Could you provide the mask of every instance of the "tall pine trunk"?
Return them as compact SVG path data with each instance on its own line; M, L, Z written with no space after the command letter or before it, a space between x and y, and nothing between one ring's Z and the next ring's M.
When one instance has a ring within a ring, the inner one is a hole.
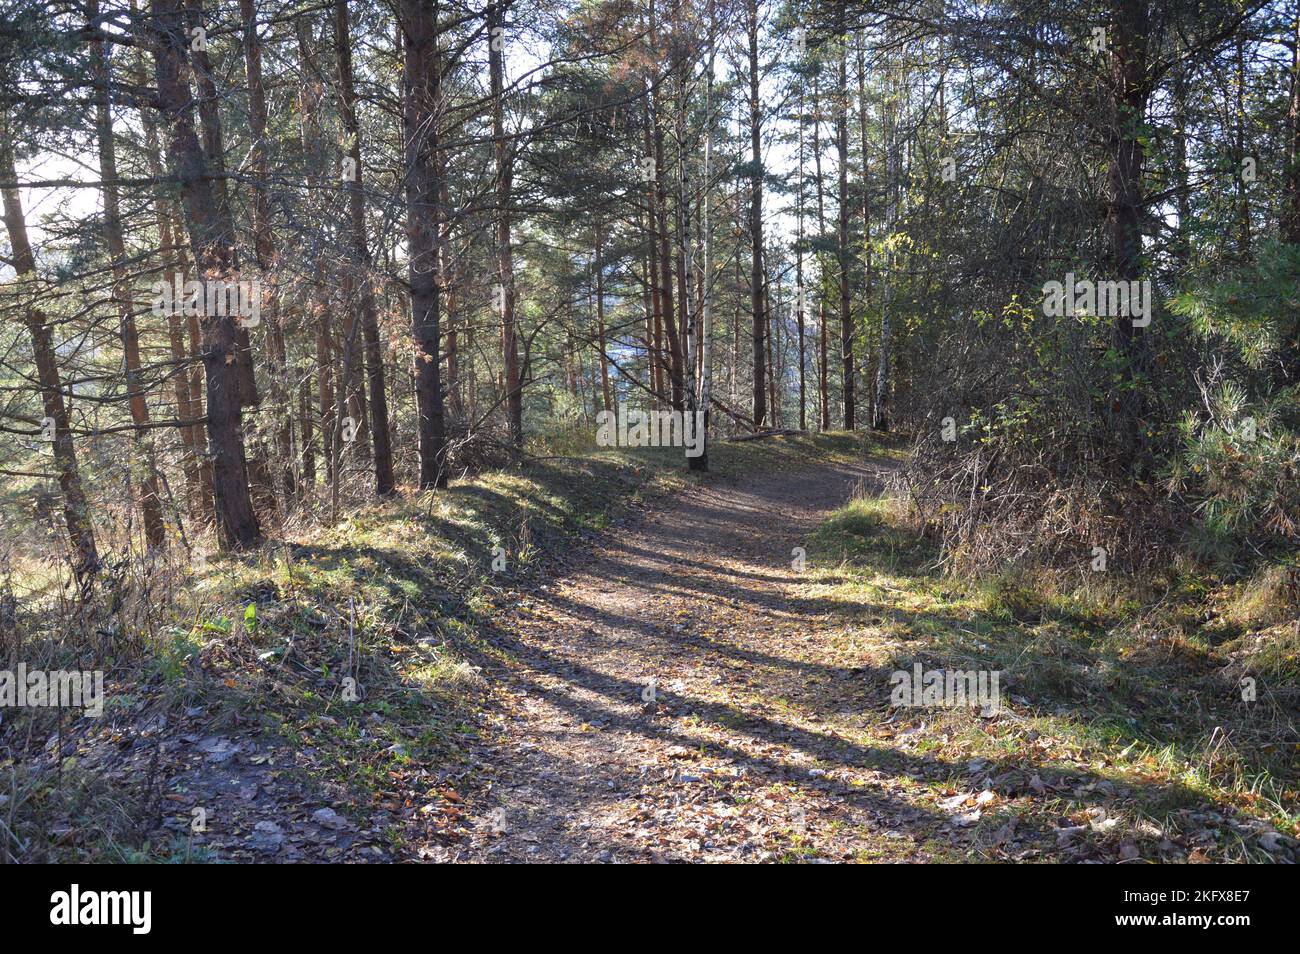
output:
M1106 228L1112 273L1108 278L1123 281L1137 281L1142 271L1143 144L1142 134L1147 98L1146 52L1148 15L1146 0L1113 0L1111 9L1113 29L1109 32L1111 115L1107 130L1109 161L1106 198ZM1116 316L1113 324L1115 349L1121 360L1126 386L1117 391L1113 404L1113 421L1122 465L1136 465L1144 445L1142 419L1147 402L1140 381L1146 366L1146 341L1129 316Z
M445 464L446 442L441 373L439 310L439 189L437 161L440 83L435 3L430 0L401 0L401 25L404 36L404 89L403 134L405 149L408 248L411 320L415 347L415 383L418 423L420 470L419 489L431 489L447 485Z
M2 195L4 219L10 242L13 267L19 280L32 283L23 317L31 338L45 418L53 422L53 454L64 504L63 511L72 551L74 575L84 592L100 565L86 497L81 482L71 428L71 414L66 402L51 329L45 316L35 305L36 262L27 231L23 208L17 188L4 188ZM15 157L8 110L0 107L0 177L9 183L16 180Z
M521 374L517 330L515 324L515 296L511 223L512 158L504 127L504 26L506 3L491 3L487 10L494 157L496 174L497 224L497 248L498 288L496 292L496 304L500 312L505 396L508 429L511 445L517 451L522 449L523 442Z
M854 360L848 237L850 210L848 190L848 125L847 38L844 29L844 2L840 0L837 9L839 56L838 67L838 85L835 98L836 143L838 162L838 202L837 239L839 314L841 337L842 389L842 417L845 430L853 430L855 425Z
M826 282L824 256L819 257L818 325L819 339L818 361L819 365L819 430L830 431L828 340L827 316L825 302ZM820 67L816 67L813 89L813 149L817 197L817 234L820 239L825 233L825 194L821 152L820 124L821 120Z
M150 428L150 418L141 371L141 355L130 279L128 275L117 179L116 151L112 124L110 95L111 69L103 41L95 38L91 43L92 70L96 84L96 133L102 188L104 240L109 253L112 276L112 298L118 312L130 416L136 429L133 438L133 463L139 474L143 526L147 548L156 551L165 545L165 530L159 493L159 481ZM98 0L87 0L87 19L93 25L98 15Z
M157 182L153 188L154 218L159 237L160 275L174 289L178 278L184 283L184 263L181 251L177 246L178 236L173 224L176 215L173 202L164 183L156 121L150 108L142 108L139 113L144 133L144 150L148 173ZM189 515L192 520L212 520L211 470L203 450L202 424L183 424L178 428L182 446L182 466L186 481ZM201 393L196 393L192 376L192 363L187 349L183 317L172 310L167 316L169 349L173 365L171 373L178 415L183 421L199 421L203 416ZM142 59L139 64L143 82L144 65Z
M767 416L766 371L766 329L767 319L764 304L763 237L762 213L763 175L761 132L761 110L758 42L759 22L757 0L749 0L746 12L749 75L750 189L749 225L751 250L751 268L750 283L752 318L752 359L753 369L752 410L754 430L761 428Z
M288 382L287 349L279 309L280 294L277 286L278 255L270 222L270 204L267 183L268 173L267 110L261 63L261 44L258 36L253 0L239 0L244 36L245 70L249 90L250 124L253 140L248 165L253 178L253 228L256 259L261 273L272 402L275 419L275 447L281 474L280 485L287 500L296 495L297 483L293 466L292 416Z
M1300 245L1300 2L1296 2L1289 35L1292 45L1290 103L1288 115L1287 160L1283 207L1281 219L1283 241L1292 245ZM1291 340L1284 349L1281 370L1282 379L1290 383L1300 383L1300 320L1297 319Z
M334 43L339 76L340 112L354 175L349 185L349 226L359 290L359 305L365 354L365 367L376 492L382 496L392 494L395 487L383 358L371 272L372 258L367 240L361 144L352 66L349 17L347 0L334 0Z
M168 153L179 187L197 275L201 281L232 281L238 278L229 219L220 213L205 156L194 127L193 104L184 57L189 41L179 0L152 0L152 27L155 42L157 105L171 133ZM204 315L201 322L204 367L208 398L208 443L213 465L213 486L218 542L223 549L241 549L259 544L262 535L250 496L241 420L241 354L234 317L227 315Z
M898 121L889 104L882 102L882 121L884 128L886 156L885 183L888 197L887 202L885 229L886 249L881 282L881 310L874 396L872 402L873 428L880 431L888 431L891 425L890 403L892 315L891 311L895 255L892 240L899 212L901 181L901 147L898 136Z

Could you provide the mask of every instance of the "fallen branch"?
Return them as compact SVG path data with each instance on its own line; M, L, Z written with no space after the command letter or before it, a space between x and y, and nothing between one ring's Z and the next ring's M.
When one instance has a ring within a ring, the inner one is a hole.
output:
M762 439L775 436L784 436L805 434L803 430L785 428L783 429L775 429L749 434L743 434L724 439L727 442L738 442Z

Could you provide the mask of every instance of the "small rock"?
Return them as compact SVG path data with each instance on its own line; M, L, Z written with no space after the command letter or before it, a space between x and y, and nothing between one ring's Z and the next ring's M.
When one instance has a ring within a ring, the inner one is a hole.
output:
M313 813L312 817L315 822L323 827L333 830L338 830L346 827L347 823L346 819L331 808L326 807L317 810Z
M243 748L240 744L224 738L213 736L204 739L197 743L196 748L207 755L207 759L209 763L219 764L229 760Z
M285 839L285 835L279 825L271 821L261 821L254 826L254 831L248 840L247 845L254 850L269 853L279 850Z
M1286 837L1275 831L1268 831L1263 833L1259 837L1259 842L1262 848L1271 853L1278 853L1286 846L1295 843L1294 839Z

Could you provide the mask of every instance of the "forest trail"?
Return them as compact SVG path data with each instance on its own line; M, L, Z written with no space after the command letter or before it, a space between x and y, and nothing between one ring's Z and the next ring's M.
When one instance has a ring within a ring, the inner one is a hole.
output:
M602 539L582 569L523 600L496 624L513 665L488 675L503 688L497 739L484 738L484 793L472 802L476 833L470 843L445 849L448 860L517 861L694 861L887 858L925 859L924 843L944 819L901 798L880 753L850 740L874 717L869 701L880 689L862 664L834 649L844 623L805 593L791 553L826 514L847 502L857 485L877 490L889 461L882 458L857 467L821 465L797 472L770 472L700 487L633 527Z

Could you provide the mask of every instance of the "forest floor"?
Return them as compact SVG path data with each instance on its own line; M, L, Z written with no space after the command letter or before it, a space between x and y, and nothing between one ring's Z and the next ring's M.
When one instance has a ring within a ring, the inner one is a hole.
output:
M270 545L256 557L215 563L182 591L190 601L150 651L148 669L112 672L108 713L54 732L11 792L30 817L8 816L30 858L150 861L1068 861L1295 861L1297 809L1295 714L1238 699L1230 642L1203 626L1160 634L1128 604L1039 599L936 573L930 547L895 516L885 488L901 452L840 435L720 446L707 479L689 478L678 460L565 459L355 513L339 526ZM890 707L890 674L920 663L930 669L999 669L1003 702L997 710ZM507 572L485 572L495 553L509 552Z

